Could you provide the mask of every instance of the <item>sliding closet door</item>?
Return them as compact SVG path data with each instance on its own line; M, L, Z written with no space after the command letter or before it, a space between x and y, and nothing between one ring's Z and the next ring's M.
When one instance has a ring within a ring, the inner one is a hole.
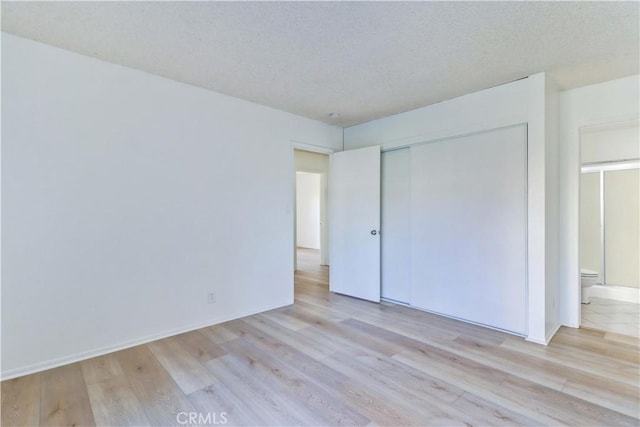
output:
M411 204L412 304L431 311L522 334L526 331L526 126L518 126L475 135L411 147Z
M410 201L411 197L410 188L411 175L410 170L410 148L406 148L382 153L381 174L382 183L381 242L381 296L386 299L409 304L411 291L410 276L411 261L410 244Z

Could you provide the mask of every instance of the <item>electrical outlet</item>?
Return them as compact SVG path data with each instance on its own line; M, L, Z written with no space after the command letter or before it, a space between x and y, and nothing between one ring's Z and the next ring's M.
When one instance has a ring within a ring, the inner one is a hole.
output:
M208 295L207 300L208 304L212 304L216 303L216 296L215 292L209 292Z

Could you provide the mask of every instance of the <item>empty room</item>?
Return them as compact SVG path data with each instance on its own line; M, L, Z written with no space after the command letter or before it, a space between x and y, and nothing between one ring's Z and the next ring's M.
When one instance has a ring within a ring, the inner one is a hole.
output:
M435 2L1 1L1 426L457 426L636 426L640 424L640 2Z

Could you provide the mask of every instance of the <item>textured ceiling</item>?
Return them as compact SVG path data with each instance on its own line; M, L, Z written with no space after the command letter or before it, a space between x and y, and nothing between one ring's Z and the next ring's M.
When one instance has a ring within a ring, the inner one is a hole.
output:
M333 124L346 126L420 107L544 71L551 72L562 90L639 73L639 2L633 2L277 2L2 2L2 30L10 33L116 63ZM338 118L329 118L329 112L341 113Z

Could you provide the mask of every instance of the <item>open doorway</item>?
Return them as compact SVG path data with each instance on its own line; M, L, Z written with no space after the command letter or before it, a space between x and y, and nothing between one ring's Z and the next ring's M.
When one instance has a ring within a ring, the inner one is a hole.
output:
M329 158L327 154L295 149L294 153L295 173L295 203L296 209L294 218L294 267L297 273L304 272L315 274L328 275L329 253L328 230L328 190Z
M321 184L322 175L318 173L296 171L296 240L297 266L310 265L321 265Z
M639 130L637 121L607 126L600 126L582 129L580 137L581 167L580 190L580 256L581 278L581 326L626 335L639 336L640 303L640 245L639 236L640 152L638 146Z

